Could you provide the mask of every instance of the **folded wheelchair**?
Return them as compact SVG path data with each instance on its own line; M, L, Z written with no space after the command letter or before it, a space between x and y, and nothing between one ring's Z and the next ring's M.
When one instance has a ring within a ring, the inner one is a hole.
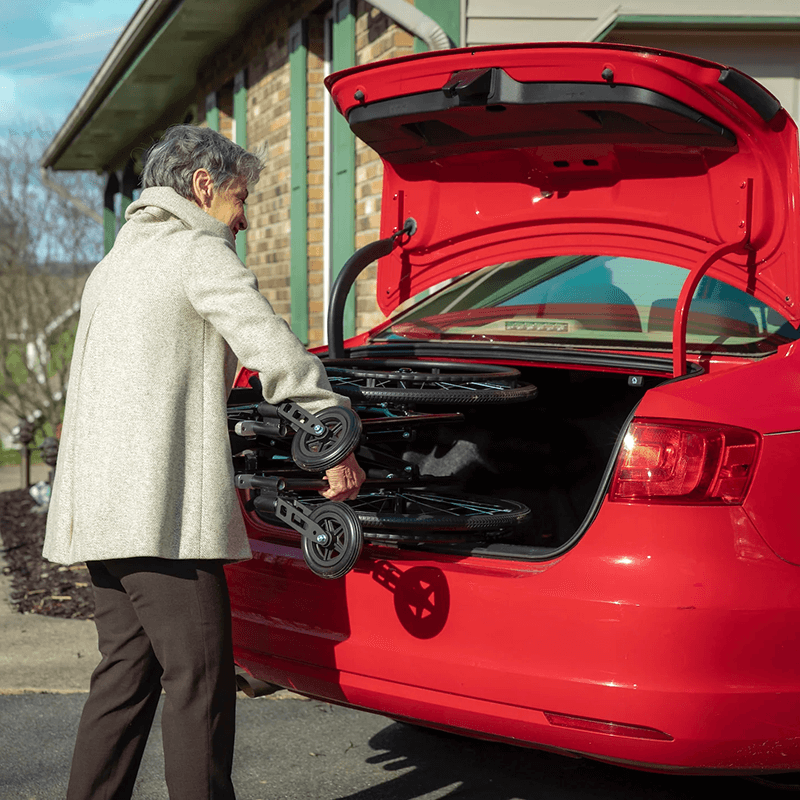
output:
M312 415L290 400L275 406L263 401L257 377L251 378L251 388L233 389L229 400L228 413L236 486L245 493L247 507L268 523L291 528L300 533L303 558L314 573L325 578L340 578L352 569L366 542L407 546L502 539L528 518L531 510L519 502L464 493L454 481L421 473L419 466L407 457L408 446L425 427L459 424L469 406L528 402L536 396L536 387L521 381L519 372L512 368L480 364L392 359L363 359L330 359L323 362L334 391L349 398L356 413L337 406ZM346 502L329 502L317 493L328 486L322 473L344 460L352 452L368 476L357 498Z

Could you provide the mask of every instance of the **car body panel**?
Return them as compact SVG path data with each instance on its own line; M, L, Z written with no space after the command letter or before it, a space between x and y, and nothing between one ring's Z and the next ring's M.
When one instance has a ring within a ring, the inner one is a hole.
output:
M800 395L797 390L800 380L800 349L793 343L771 358L749 362L743 359L738 367L719 373L710 373L694 376L684 381L674 381L660 386L646 394L637 410L637 415L651 417L666 417L735 425L767 434L794 430L800 420ZM770 398L761 397L759 390L760 386L769 386Z
M794 210L798 208L798 157L796 127L783 109L767 121L719 79L730 71L719 65L679 55L630 47L590 45L526 45L455 50L443 55L399 59L346 70L327 79L335 101L361 137L385 154L381 236L390 236L411 215L418 223L416 234L379 263L378 300L385 314L424 288L485 265L523 257L604 252L662 261L692 269L720 246L741 240L745 225L747 181L753 181L752 229L747 231L753 250L747 255L730 254L712 267L712 273L752 293L797 323L798 222ZM449 148L406 132L437 113L401 106L403 98L440 94L455 73L496 68L501 63L503 75L523 85L569 87L551 103L505 104L505 110L522 116L503 128L504 113L490 113L491 98L470 98L445 112L452 127L481 132L479 150ZM664 137L638 140L628 132L580 136L590 115L624 111L631 104L613 102L614 92L633 88L673 100L729 131L736 140L723 147L717 138L669 136L681 118L636 120L640 127L662 127ZM527 138L519 131L532 118L550 113L568 129L549 136L542 130ZM418 143L401 151L394 141L399 130ZM585 98L593 87L608 87L608 97L594 102ZM353 123L353 119L383 105L377 119ZM602 78L603 68L614 72L611 85Z
M326 581L310 574L297 549L254 542L255 560L228 570L233 603L237 660L261 677L303 692L402 717L624 761L705 770L734 769L737 750L758 738L765 748L747 766L777 770L797 762L800 753L775 752L775 742L796 730L795 709L800 698L800 684L795 665L800 589L795 568L780 561L758 535L741 508L667 508L655 530L648 509L626 504L605 504L592 526L592 537L585 537L564 558L536 564L371 550L342 581ZM544 711L655 729L672 737L672 741L655 741L556 728L544 719ZM689 545L673 533L702 526L704 537ZM640 531L646 531L649 545L642 547Z

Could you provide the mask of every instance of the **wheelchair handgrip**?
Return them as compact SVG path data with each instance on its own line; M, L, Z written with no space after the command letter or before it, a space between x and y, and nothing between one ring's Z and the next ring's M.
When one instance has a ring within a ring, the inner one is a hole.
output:
M285 490L286 485L285 480L279 477L265 476L260 476L248 474L240 474L235 476L235 484L238 489L264 489L276 492Z
M258 414L263 417L274 418L278 418L278 407L265 401L261 401L256 408Z
M260 435L281 438L287 438L290 434L290 428L284 423L276 419L272 419L261 422L246 420L236 423L234 431L238 436L245 437L252 437Z

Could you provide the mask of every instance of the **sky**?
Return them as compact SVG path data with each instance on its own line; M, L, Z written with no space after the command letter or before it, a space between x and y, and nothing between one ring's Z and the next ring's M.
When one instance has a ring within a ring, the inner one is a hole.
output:
M31 134L45 146L61 126L142 0L0 0L0 137Z

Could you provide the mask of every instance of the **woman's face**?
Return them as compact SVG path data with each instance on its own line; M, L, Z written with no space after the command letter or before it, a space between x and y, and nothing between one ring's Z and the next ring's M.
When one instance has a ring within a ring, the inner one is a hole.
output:
M238 231L247 229L247 223L244 206L248 195L247 180L243 177L239 177L229 183L221 190L216 188L210 181L201 181L199 189L195 184L195 193L199 206L209 214L227 225L235 238ZM205 172L205 170L198 170L195 176Z
M237 232L247 228L247 223L244 206L248 195L247 183L245 177L240 177L228 184L223 190L214 190L207 212L227 225L231 230L235 239Z

